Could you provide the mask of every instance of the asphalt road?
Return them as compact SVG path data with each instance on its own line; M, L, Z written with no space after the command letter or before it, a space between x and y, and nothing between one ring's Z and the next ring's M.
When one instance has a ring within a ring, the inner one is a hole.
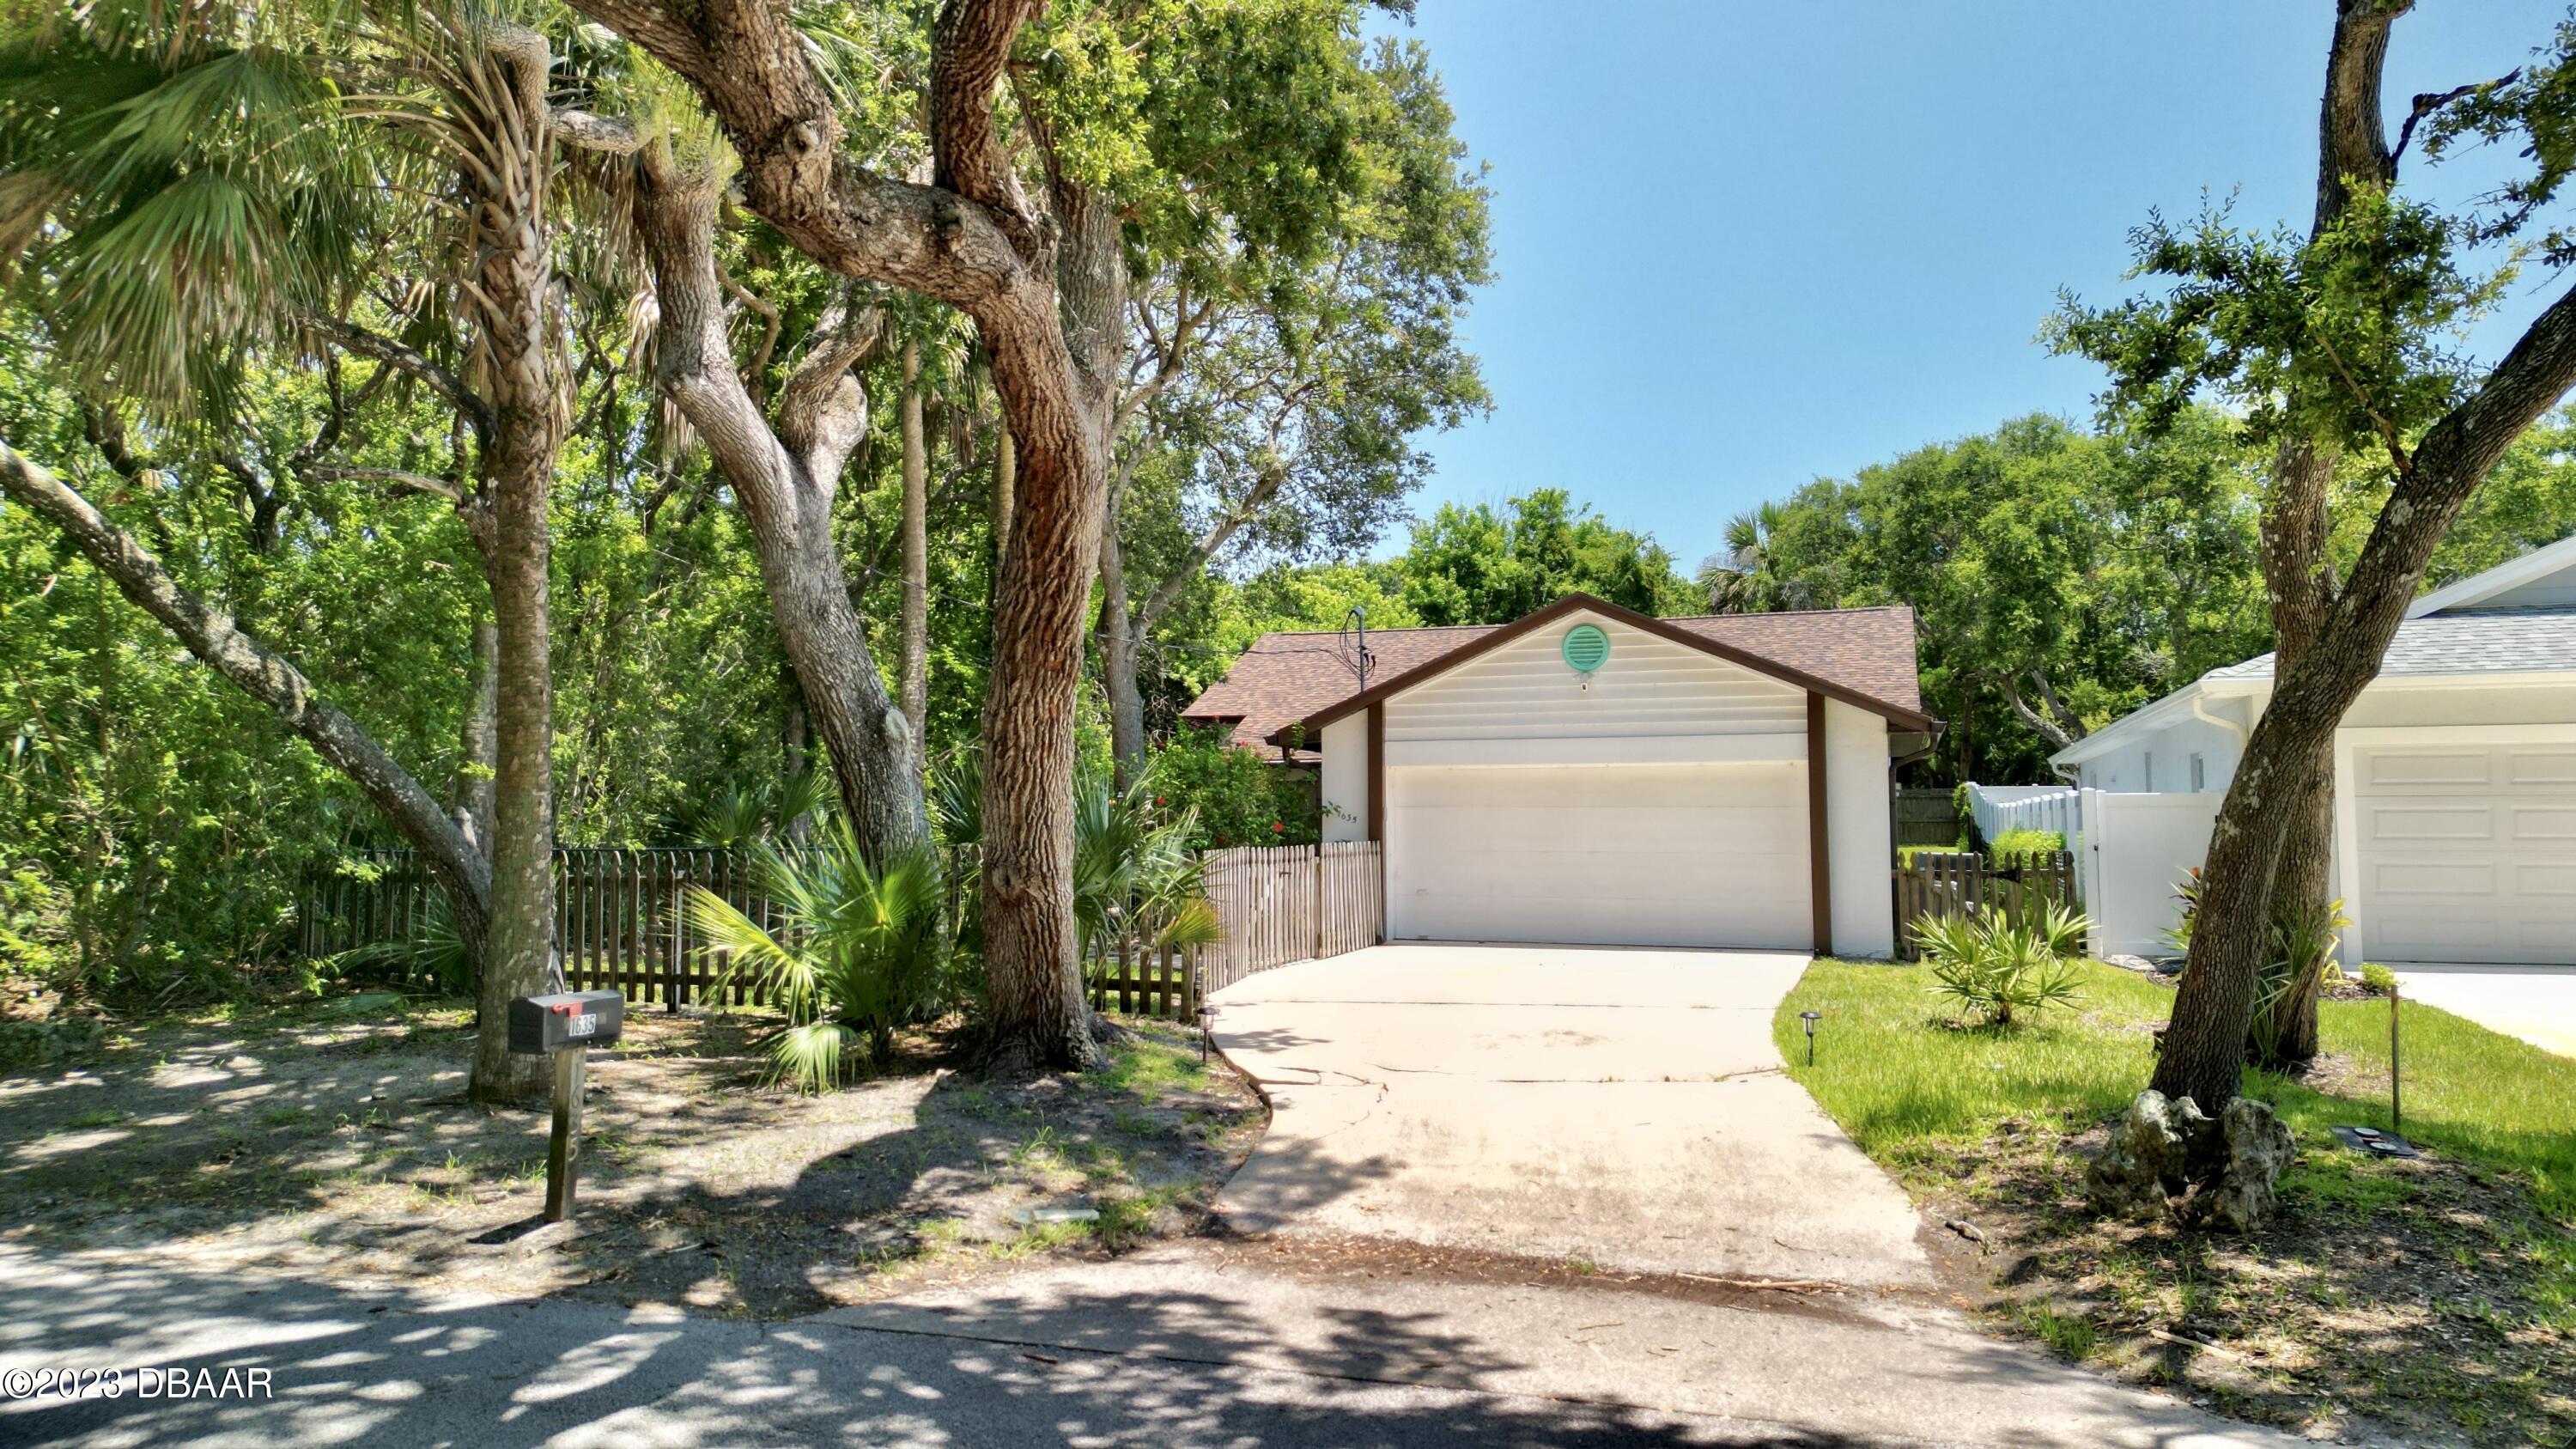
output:
M322 1445L1228 1445L2130 1445L2148 1449L2283 1443L1969 1333L1942 1315L1880 1309L1792 1311L1691 1302L1645 1293L1270 1268L1260 1244L1184 1243L1111 1263L1060 1265L960 1292L766 1325L574 1302L435 1299L355 1285L174 1272L147 1262L51 1261L0 1250L0 1384L44 1368L127 1369L124 1397L0 1399L0 1444L317 1446ZM269 1370L271 1398L141 1397L131 1370Z

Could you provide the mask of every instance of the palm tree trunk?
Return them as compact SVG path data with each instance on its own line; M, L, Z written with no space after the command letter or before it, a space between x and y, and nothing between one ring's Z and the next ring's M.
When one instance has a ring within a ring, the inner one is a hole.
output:
M999 429L993 473L991 499L994 577L998 580L1002 560L1009 550L1011 524L1016 506L1017 451L1006 417L996 425Z
M553 283L545 205L552 144L546 99L547 46L534 32L510 31L495 38L482 57L492 83L480 92L455 97L462 110L485 96L496 102L472 118L489 143L479 165L460 172L472 226L466 254L477 259L469 305L493 429L481 469L481 492L493 522L486 560L498 643L491 950L478 996L479 1033L468 1095L484 1102L518 1102L542 1096L551 1089L551 1073L543 1057L511 1054L504 1029L510 1000L544 990L554 975L552 748L548 490L555 459L570 422L566 381L550 335L547 307Z

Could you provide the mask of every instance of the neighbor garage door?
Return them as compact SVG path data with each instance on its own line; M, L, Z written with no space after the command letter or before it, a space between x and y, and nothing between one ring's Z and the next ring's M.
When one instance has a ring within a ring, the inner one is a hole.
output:
M2364 953L2373 959L2404 962L2576 964L2576 746L2505 745L2442 749L2364 750L2355 755Z
M1803 762L1771 760L1717 764L1391 768L1386 772L1389 932L1396 939L1805 949L1813 944Z

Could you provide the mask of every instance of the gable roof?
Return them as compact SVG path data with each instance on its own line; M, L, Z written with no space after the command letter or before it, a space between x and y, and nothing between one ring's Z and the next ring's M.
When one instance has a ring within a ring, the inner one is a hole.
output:
M1207 690L1182 715L1197 722L1232 724L1234 743L1252 749L1276 742L1288 727L1303 723L1312 741L1323 724L1574 612L1589 611L1878 713L1905 728L1930 729L1936 724L1922 709L1916 659L1913 611L1907 606L1657 619L1577 593L1511 624L1370 630L1371 687L1363 692L1335 632L1282 632L1263 635L1237 662L1224 680Z
M2422 595L2407 608L2408 620L2477 609L2481 606L2502 607L2522 603L2526 598L2554 607L2576 602L2576 534L2533 550L2497 566Z
M2379 677L2396 677L2496 673L2534 673L2576 670L2576 608L2516 608L2488 610L2455 609L2403 621L2383 657ZM2275 655L2267 653L2237 664L2210 671L2203 680L2271 680Z
M2576 607L2473 609L2455 607L2403 621L2384 656L2376 678L2424 680L2576 672ZM2183 687L2108 724L2050 756L2053 763L2072 766L2107 752L2141 729L2158 728L2190 714L2195 697L2237 697L2264 692L2273 680L2275 656L2268 652L2236 664L2213 669Z

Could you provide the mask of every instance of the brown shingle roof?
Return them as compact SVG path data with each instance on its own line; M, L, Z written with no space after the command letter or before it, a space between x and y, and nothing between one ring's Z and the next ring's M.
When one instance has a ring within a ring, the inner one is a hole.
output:
M1922 713L1912 608L1903 605L1872 608L1690 617L1662 620L1664 624L1821 679L1909 713ZM1266 752L1268 737L1285 726L1315 715L1361 692L1336 632L1278 632L1264 635L1238 659L1224 680L1205 691L1182 716L1208 724L1231 722L1236 745ZM1369 682L1379 685L1442 658L1506 625L1479 625L1371 630L1367 640L1375 661Z

